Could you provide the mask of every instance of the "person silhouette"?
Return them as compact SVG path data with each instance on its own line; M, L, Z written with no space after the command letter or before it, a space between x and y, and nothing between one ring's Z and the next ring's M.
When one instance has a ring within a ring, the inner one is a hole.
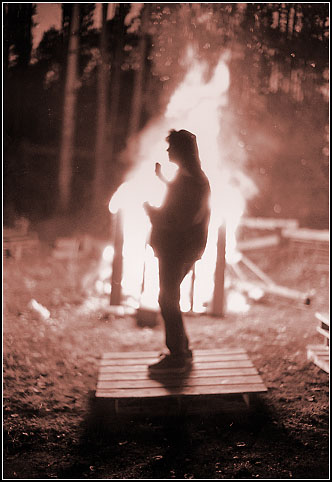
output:
M156 175L163 181L167 183L167 191L164 202L160 208L156 208L144 202L144 207L150 219L152 227L149 243L152 247L159 264L159 296L158 300L162 317L164 321L166 344L169 352L161 354L160 359L147 367L151 373L185 372L191 368L193 358L180 307L180 286L184 278L197 260L201 258L206 246L210 216L210 187L208 179L202 169L195 135L184 129L177 131L172 129L166 139L169 145L168 149L169 161L175 163L178 169L174 179L170 183L162 176L160 163L156 163L155 170Z

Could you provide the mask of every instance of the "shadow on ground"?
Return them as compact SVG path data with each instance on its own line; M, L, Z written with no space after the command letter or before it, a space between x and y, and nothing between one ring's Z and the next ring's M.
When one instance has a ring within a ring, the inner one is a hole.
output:
M191 415L180 413L169 416L131 416L112 413L112 405L100 404L91 391L89 413L82 425L82 433L78 447L79 454L75 454L74 463L61 468L56 475L60 478L149 478L153 479L172 478L284 478L301 477L324 478L321 467L311 460L310 468L306 462L306 446L292 438L280 422L275 420L263 397L258 398L252 407L241 406L227 412L199 415ZM289 460L293 453L294 463L289 467ZM278 458L274 457L274 453L278 453Z

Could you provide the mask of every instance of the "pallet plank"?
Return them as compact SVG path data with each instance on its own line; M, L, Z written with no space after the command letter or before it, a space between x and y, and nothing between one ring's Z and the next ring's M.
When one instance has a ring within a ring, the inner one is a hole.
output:
M243 367L247 368L248 367L253 367L252 363L249 359L247 360L235 360L220 362L207 362L203 363L195 362L195 367L198 369L228 368ZM123 365L125 366L117 365L101 365L100 370L104 370L104 371L109 373L114 372L118 373L121 372L136 372L145 371L148 364L134 365Z
M155 352L146 352L106 353L101 357L100 362L96 394L96 398L113 400L117 408L120 400L132 400L134 404L138 405L148 399L165 400L176 397L199 397L201 402L198 406L206 407L211 396L242 395L266 392L267 390L260 376L248 356L245 350L236 348L230 349L196 350L194 354L193 368L189 373L180 375L173 374L151 377L148 372L147 365L157 360L159 355ZM165 408L167 412L167 403Z
M106 389L108 390L101 389L96 391L96 397L119 398L117 399L126 398L160 397L168 396L191 395L227 394L234 393L240 394L247 393L265 392L267 390L263 383L253 384L249 383L247 384L222 385L199 387L183 387L181 391L175 390L173 392L165 387L155 388L148 388L130 391L125 389Z
M138 352L107 352L102 355L102 359L110 359L145 358L158 357L160 352L154 351L140 351ZM194 353L195 358L202 356L218 355L229 354L246 354L245 350L241 348L236 348L232 349L219 349L199 350L195 350Z
M115 359L107 358L102 358L99 363L103 366L126 366L133 365L137 366L142 365L147 365L152 363L158 361L158 357L154 356L149 357L131 358L124 358L120 359L114 358ZM212 363L216 361L220 361L221 362L225 361L244 360L249 359L245 353L237 353L233 354L229 353L230 354L210 355L204 357L204 355L200 356L195 356L194 361L198 363Z
M324 336L325 338L329 339L329 330L327 330L318 326L319 327L316 327L317 332Z
M3 241L3 248L4 256L6 257L10 256L18 260L21 258L23 251L31 251L37 249L39 246L39 239L36 233L21 233L13 231L9 229L4 232Z
M316 318L324 324L328 326L329 326L330 322L328 313L326 313L316 312L315 315Z
M307 348L307 359L311 361L315 364L320 368L326 372L329 373L329 347L325 345L308 345Z
M201 387L217 385L234 385L232 384L260 383L261 379L259 375L245 375L243 376L217 377L203 378L180 378L154 379L147 378L144 380L132 380L128 381L120 380L99 380L97 386L97 390L120 389L127 390L151 388L175 388L181 393L182 388L192 386Z
M246 368L228 368L201 370L197 370L193 369L190 373L190 378L210 377L221 376L219 377L238 375L254 375L258 374L257 370L253 367ZM122 380L142 380L146 379L147 375L146 371L124 372L109 372L102 370L99 373L99 380L115 380L113 381ZM174 374L169 374L164 376L165 377L160 376L160 378L175 378L178 376Z

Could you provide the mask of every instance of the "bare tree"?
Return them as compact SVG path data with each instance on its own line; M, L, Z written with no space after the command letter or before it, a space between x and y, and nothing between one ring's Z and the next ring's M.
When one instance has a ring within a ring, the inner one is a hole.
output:
M109 68L107 58L107 17L108 3L102 5L102 25L100 37L100 61L98 73L97 104L97 128L96 135L95 158L95 172L93 186L93 205L95 209L98 205L103 191L103 181L105 169L105 146L106 132L107 110L108 87L109 75Z
M75 110L77 94L78 78L78 59L79 37L79 4L73 4L69 33L69 41L67 61L67 67L64 98L62 135L59 164L59 191L60 197L59 204L60 210L64 213L68 211L70 199L70 194L72 175L72 163L74 152L75 116Z
M146 30L150 9L149 4L145 4L142 12L141 23L141 27L139 35L138 54L138 59L139 67L135 72L132 99L132 106L129 124L128 135L134 135L139 130L140 124L143 100L143 87L146 63L147 43L147 37Z
M121 66L123 59L123 50L126 27L124 22L128 9L128 4L119 3L121 4L114 4L117 5L116 12L114 9L114 36L116 39L116 44L114 54L112 60L111 73L112 79L111 83L112 87L110 108L109 117L108 141L109 155L112 156L115 150L115 146L117 134L117 121L119 113L121 85Z

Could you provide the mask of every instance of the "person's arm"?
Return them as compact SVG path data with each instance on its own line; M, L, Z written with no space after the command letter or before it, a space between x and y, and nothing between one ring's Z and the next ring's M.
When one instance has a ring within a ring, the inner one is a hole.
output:
M149 216L150 220L152 223L153 225L153 222L156 218L158 209L152 206L147 202L144 202L143 207L148 216Z
M143 207L145 210L150 219L151 224L154 225L158 223L160 223L162 216L163 218L160 208L156 208L152 206L147 202L143 203ZM157 162L156 164L155 162L155 173L158 178L164 183L168 185L169 183L165 177L163 175L161 171L161 164Z
M153 226L161 229L166 227L169 222L169 220L165 217L165 213L163 212L162 208L157 208L152 206L147 202L143 203L143 207L149 218L152 225Z
M168 180L165 178L161 171L161 164L157 162L155 165L155 173L158 178L164 183L167 185L169 184Z

